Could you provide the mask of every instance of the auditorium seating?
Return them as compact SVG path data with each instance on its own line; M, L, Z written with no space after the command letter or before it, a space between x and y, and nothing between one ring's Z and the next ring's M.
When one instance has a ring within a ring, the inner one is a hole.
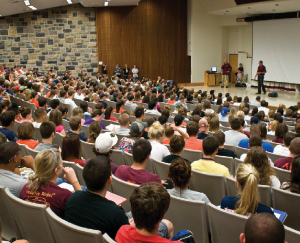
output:
M234 170L234 164L233 159L232 157L220 156L216 155L214 160L215 162L223 165L228 168L228 169L231 175Z
M275 167L271 167L274 169L276 175L281 183L282 184L284 182L288 181L288 180L290 177L291 171L290 171L283 169Z

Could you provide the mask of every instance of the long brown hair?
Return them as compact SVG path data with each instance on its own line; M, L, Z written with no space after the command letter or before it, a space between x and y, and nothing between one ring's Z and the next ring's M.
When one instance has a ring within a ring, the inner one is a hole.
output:
M248 153L244 163L253 165L255 167L259 174L259 184L264 185L271 185L272 181L270 176L275 176L275 172L274 171L271 167L266 153L262 147L254 146L256 147L252 147Z
M74 133L70 133L63 138L62 147L62 151L61 155L63 160L72 159L81 159L81 141L78 135Z

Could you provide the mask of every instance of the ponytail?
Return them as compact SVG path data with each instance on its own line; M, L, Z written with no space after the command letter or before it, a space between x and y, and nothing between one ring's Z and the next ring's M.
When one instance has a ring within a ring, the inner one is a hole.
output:
M257 209L259 200L258 185L259 176L257 171L256 170L252 165L243 163L238 166L236 179L237 181L240 185L240 199L237 203L235 208L236 212L237 213L243 215L248 215L248 213L254 214Z

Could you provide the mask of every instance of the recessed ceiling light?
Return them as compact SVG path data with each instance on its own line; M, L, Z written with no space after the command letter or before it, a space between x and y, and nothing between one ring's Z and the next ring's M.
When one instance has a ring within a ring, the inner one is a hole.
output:
M37 10L37 8L33 6L27 6L33 10Z
M72 4L72 1L71 0L67 0L68 3L71 4Z
M28 6L30 5L30 1L28 0L24 0L25 5Z
M104 6L108 6L108 2L106 2L105 1Z

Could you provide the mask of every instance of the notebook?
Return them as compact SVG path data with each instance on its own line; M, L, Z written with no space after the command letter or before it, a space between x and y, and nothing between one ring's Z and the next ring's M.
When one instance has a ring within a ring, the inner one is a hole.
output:
M283 223L288 215L286 214L288 213L279 210L273 209L272 209L274 213L275 216Z
M108 191L107 192L105 198L116 203L118 205L120 205L126 201L127 201L127 199L117 195Z

